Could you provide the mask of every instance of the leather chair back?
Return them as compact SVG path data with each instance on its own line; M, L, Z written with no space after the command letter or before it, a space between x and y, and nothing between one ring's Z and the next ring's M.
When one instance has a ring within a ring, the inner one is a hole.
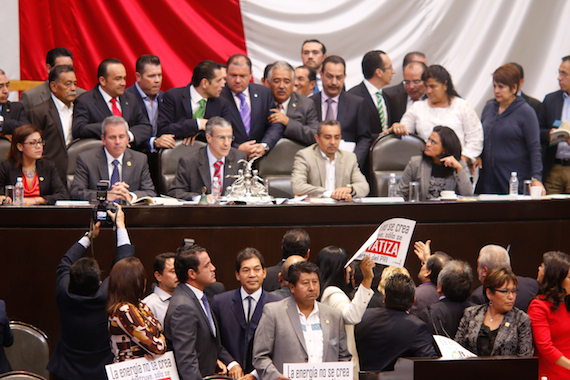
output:
M13 370L18 371L27 371L41 376L45 378L49 378L49 373L46 368L49 358L49 347L46 334L34 326L23 322L15 321L10 321L10 327L14 336L14 345L5 348L5 352Z
M162 149L159 155L159 186L158 190L159 194L166 194L168 191L172 182L175 177L178 166L178 162L181 157L194 151L206 145L206 143L201 141L196 140L193 145L187 146L182 143L182 140L177 140L174 148L170 149Z
M281 138L267 156L263 158L259 161L259 173L262 178L269 181L269 194L275 197L283 197L292 198L294 195L291 186L291 174L296 153L301 149L306 147L301 144L286 138Z
M70 145L68 149L68 158L67 181L67 185L68 191L71 186L77 166L77 156L82 152L90 150L95 148L99 148L103 146L102 140L98 139L89 138L87 139L81 139L77 140Z
M11 143L10 141L4 138L0 138L0 162L6 160L7 160L9 151L10 151Z

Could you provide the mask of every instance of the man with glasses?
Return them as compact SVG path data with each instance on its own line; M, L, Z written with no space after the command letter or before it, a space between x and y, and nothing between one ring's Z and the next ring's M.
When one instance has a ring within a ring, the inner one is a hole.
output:
M212 198L212 185L216 178L222 185L222 192L234 182L235 178L227 176L237 175L240 159L247 159L246 153L231 147L234 137L231 124L222 117L211 117L205 125L206 138L208 145L182 157L179 162L176 176L167 195L180 199L190 200L194 197L202 193L202 189L206 188L209 200Z
M423 62L412 61L404 67L404 79L402 83L405 91L394 92L388 91L383 92L385 100L388 104L389 114L389 118L392 124L400 121L403 115L412 105L416 101L425 99L425 86L422 77L423 72L428 68Z

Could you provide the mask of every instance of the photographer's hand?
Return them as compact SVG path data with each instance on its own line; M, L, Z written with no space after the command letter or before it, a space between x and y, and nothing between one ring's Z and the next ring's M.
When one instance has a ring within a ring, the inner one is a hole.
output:
M117 205L117 211L115 212L108 210L107 212L110 217L115 223L118 229L119 228L126 228L125 221L125 215L120 205Z
M91 239L96 239L94 238L98 237L100 230L101 222L97 222L97 223L93 225L93 221L91 221L91 225L90 229L91 235Z

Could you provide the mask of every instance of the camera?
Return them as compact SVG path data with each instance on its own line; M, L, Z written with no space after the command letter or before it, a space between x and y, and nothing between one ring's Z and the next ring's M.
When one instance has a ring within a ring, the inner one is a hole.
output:
M107 213L108 209L116 213L116 206L111 202L107 201L107 194L109 187L110 182L106 180L102 180L97 183L96 199L99 203L93 207L93 223L101 222L101 227L112 227L114 223L110 217Z

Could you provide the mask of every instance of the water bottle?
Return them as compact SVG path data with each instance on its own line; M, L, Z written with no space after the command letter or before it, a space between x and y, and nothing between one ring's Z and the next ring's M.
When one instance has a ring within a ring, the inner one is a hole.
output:
M396 177L395 173L390 173L390 176L388 190L388 196L391 197L397 197L397 186Z
M218 177L214 177L213 179L212 188L212 202L215 204L219 203L219 199L221 195L222 190L220 182Z
M17 182L14 189L14 195L13 204L17 206L23 206L24 204L24 186L23 182L22 177L17 177Z
M511 172L511 177L509 181L509 195L514 196L512 195L517 196L518 194L519 182L517 176L517 172L513 172L515 171Z

